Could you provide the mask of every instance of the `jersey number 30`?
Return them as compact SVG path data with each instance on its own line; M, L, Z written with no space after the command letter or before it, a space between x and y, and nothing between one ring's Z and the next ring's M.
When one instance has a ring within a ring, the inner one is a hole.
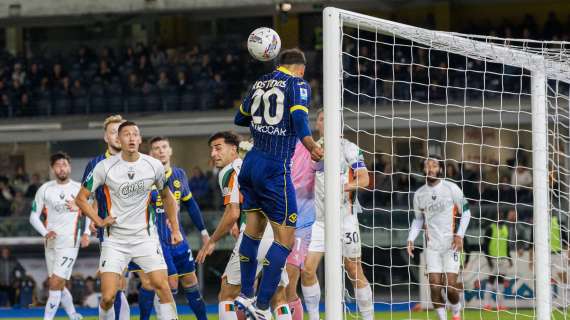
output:
M267 125L276 125L280 123L283 117L284 107L284 95L281 89L274 87L266 92L262 89L257 89L252 96L253 102L251 106L251 110L252 118L254 124L262 124L263 119ZM270 115L270 109L271 103L270 98L275 94L275 100L276 106L275 115ZM263 100L263 117L256 115L261 103L262 98Z

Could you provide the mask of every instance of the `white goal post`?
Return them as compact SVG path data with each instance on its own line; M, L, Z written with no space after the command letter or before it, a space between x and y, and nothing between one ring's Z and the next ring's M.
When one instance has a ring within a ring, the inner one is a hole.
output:
M326 232L325 237L326 248L325 261L325 319L346 319L345 297L340 210L342 188L340 176L341 139L347 126L357 126L365 122L375 131L380 122L392 121L392 130L394 130L398 112L393 105L409 101L410 115L413 111L413 81L409 80L409 90L404 90L408 98L399 100L393 97L384 111L392 115L385 115L378 108L367 109L359 102L350 106L351 112L346 111L346 94L358 97L365 94L359 91L355 93L345 88L346 72L350 73L343 65L343 42L346 37L352 37L358 44L360 32L367 32L377 38L371 40L373 46L379 42L378 35L402 39L409 48L420 47L426 50L432 50L454 55L491 64L516 67L530 72L530 90L532 150L532 210L535 214L552 210L550 196L549 170L556 166L549 159L549 148L552 144L549 140L549 121L548 80L570 83L570 65L566 51L552 50L551 43L525 46L533 41L473 36L425 29L329 7L323 11L323 95L325 128L324 139ZM534 219L535 314L538 319L550 319L552 311L551 289L550 218ZM354 77L360 91L360 82L365 76L359 74ZM442 104L445 108L448 104L448 86ZM430 112L428 107L426 124L438 120L429 120ZM375 156L376 149L372 149L366 155ZM488 126L481 120L481 132ZM378 92L372 98L378 99L383 95ZM484 88L480 90L484 95L489 89ZM368 112L366 120L360 113ZM563 157L567 157L569 150L565 149ZM378 77L371 77L371 81L379 81ZM392 66L398 64L393 57ZM395 79L391 88L393 96ZM560 99L566 100L568 92ZM382 287L373 291L378 294ZM558 168L567 173L567 168ZM559 93L553 98L558 101ZM464 92L470 89L465 85ZM391 300L381 302L390 304ZM496 120L484 120L490 123ZM347 28L355 31L350 33Z

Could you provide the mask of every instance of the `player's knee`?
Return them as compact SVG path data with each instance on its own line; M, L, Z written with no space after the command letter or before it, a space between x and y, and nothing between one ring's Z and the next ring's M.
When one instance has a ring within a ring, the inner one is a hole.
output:
M302 285L306 286L313 285L316 281L316 272L313 270L302 270L301 275L301 279Z
M185 275L182 277L180 279L181 282L183 287L187 288L195 285L198 284L198 280L194 272L189 274ZM172 283L171 286L172 288Z
M232 285L226 282L225 277L222 281L221 288L218 297L219 301L232 301L239 295L240 291L240 286Z
M115 297L115 293L111 292L102 292L101 295L100 305L104 310L108 310L109 309L113 306Z
M65 279L60 278L54 275L53 275L49 278L48 283L50 290L63 290L65 286Z

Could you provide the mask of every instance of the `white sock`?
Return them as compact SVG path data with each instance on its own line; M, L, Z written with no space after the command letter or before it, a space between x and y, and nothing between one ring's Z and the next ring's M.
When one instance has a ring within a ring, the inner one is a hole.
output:
M277 306L274 311L275 319L278 320L292 320L292 316L291 311L288 304L283 304L278 306Z
M371 288L368 283L365 287L359 288L355 288L355 297L357 302L358 308L363 320L372 320L373 318L374 309L373 305L372 292Z
M447 320L446 315L446 311L445 307L439 307L441 308L436 308L435 310L437 314L439 320Z
M124 291L120 291L120 295L119 296L121 300L121 304L119 314L119 320L130 320L130 308L128 300Z
M453 317L454 316L459 316L461 313L461 307L463 306L459 302L455 304L451 304L451 309Z
M68 289L65 286L61 293L61 304L64 309L70 318L77 313L74 305L72 296Z
M115 318L115 313L114 306L110 306L112 307L110 309L105 311L99 304L99 320L114 320Z
M45 308L44 316L44 320L52 320L55 316L59 307L61 299L62 291L49 290L49 294L47 302Z
M176 305L174 301L170 303L168 303L160 304L159 308L160 310L161 316L158 320L177 320L178 318L177 314Z
M159 319L161 318L160 301L158 295L159 294L155 294L153 304L156 315L156 318Z
M219 310L218 312L219 316L219 320L236 320L238 319L235 311L234 301L221 301L218 306Z
M319 283L318 282L313 285L307 287L302 285L302 290L304 298L306 309L307 307L307 312L309 316L309 320L319 320L320 315L319 314L319 307L321 292Z

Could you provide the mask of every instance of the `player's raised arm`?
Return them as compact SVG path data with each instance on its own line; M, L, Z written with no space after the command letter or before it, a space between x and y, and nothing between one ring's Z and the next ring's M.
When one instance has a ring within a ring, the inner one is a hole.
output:
M311 133L308 116L308 109L310 102L311 88L304 80L299 80L296 84L292 86L290 94L292 100L294 104L290 109L291 117L297 136L304 146L311 154L311 158L315 161L319 161L323 156L323 150L314 140Z
M353 180L346 183L344 187L344 192L350 192L355 191L359 189L367 187L369 184L369 175L364 160L361 150L356 145L352 143L347 141L345 148L347 149L345 153L346 161L354 172L355 175Z
M250 124L252 120L251 109L251 91L249 91L247 95L244 99L241 105L240 104L239 110L236 114L234 121L235 124L239 126L249 127Z

